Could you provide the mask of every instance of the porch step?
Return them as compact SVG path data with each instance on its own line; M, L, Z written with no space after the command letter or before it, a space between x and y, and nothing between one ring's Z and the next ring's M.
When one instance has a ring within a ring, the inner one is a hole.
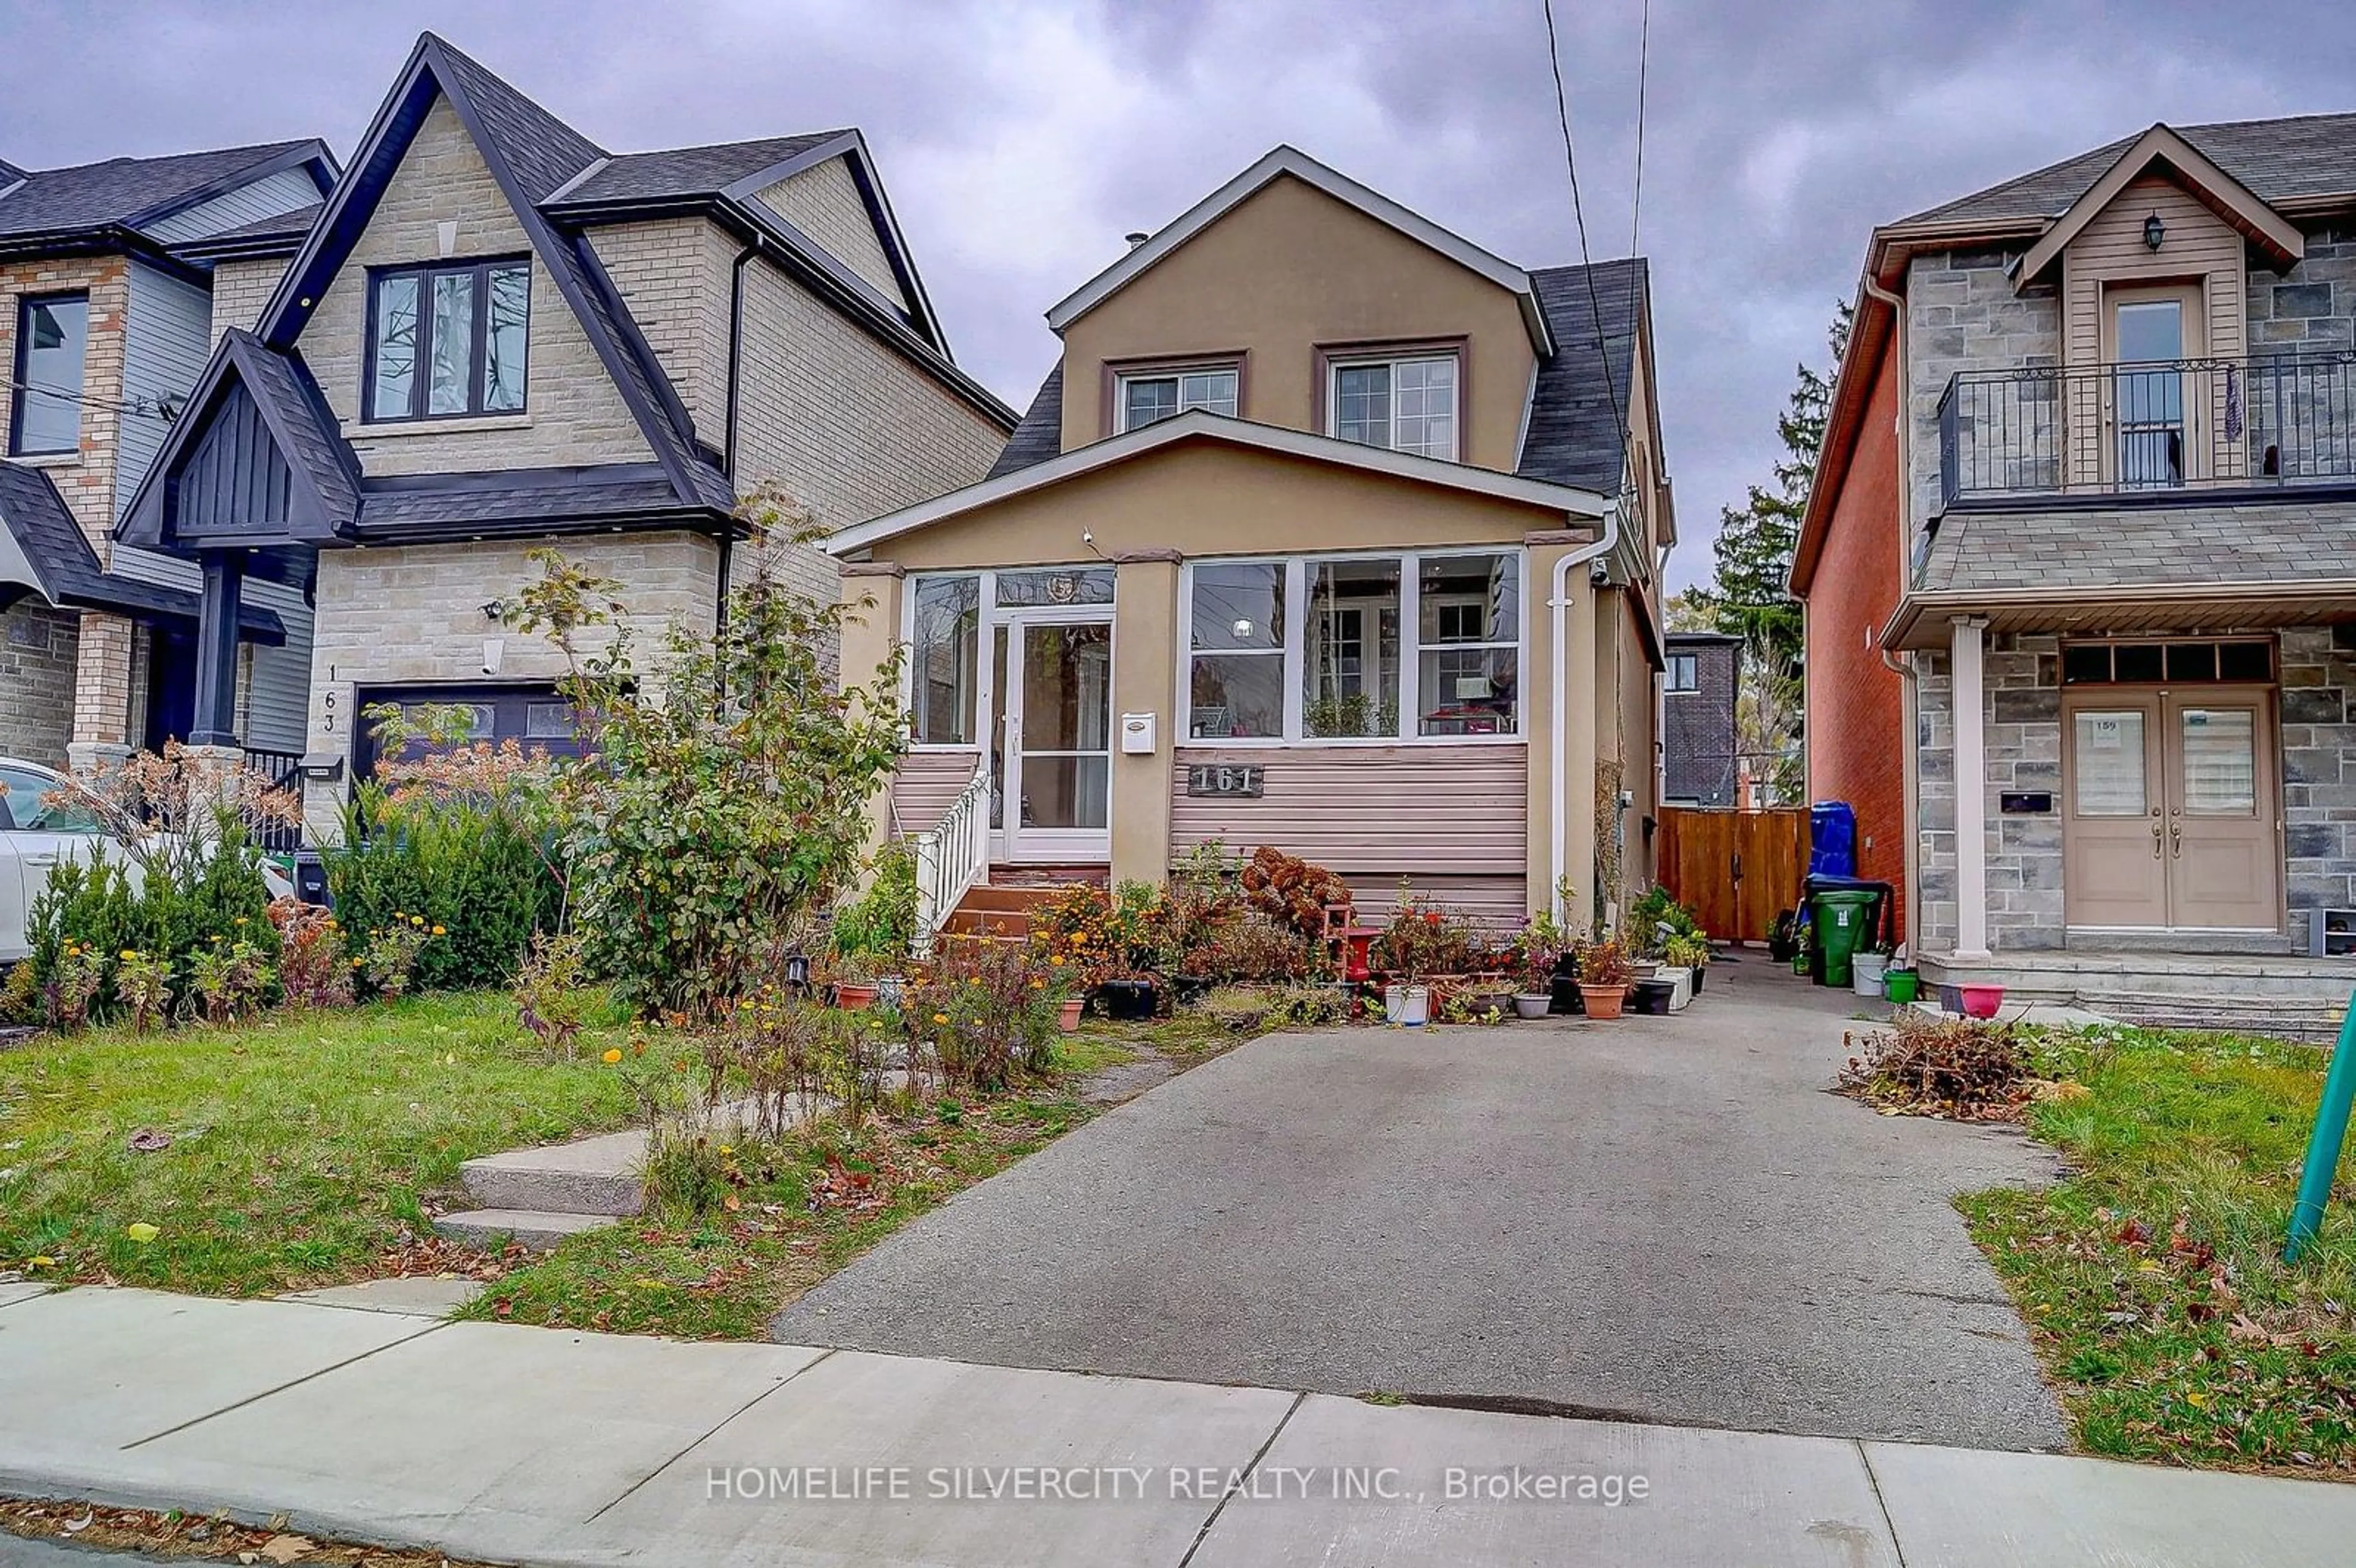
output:
M435 1232L446 1238L487 1246L508 1238L534 1252L549 1251L567 1237L619 1223L615 1216L529 1210L489 1208L444 1214L434 1221Z
M2197 955L2115 951L1999 954L1988 962L1962 964L1941 955L1923 955L1921 972L1927 990L1944 984L1992 983L2006 987L2006 1008L2031 1002L2078 1007L2145 1026L2233 1030L2296 1039L2328 1038L2337 1031L2356 986L2356 960L2285 955Z
M1001 884L980 884L969 890L942 928L945 935L1026 937L1031 930L1033 914L1037 909L1058 895L1068 883L1010 885Z
M643 1129L632 1129L559 1145L515 1150L466 1161L461 1166L461 1178L471 1198L489 1210L529 1211L613 1217L637 1215L644 1204L644 1192L639 1175L647 1144Z

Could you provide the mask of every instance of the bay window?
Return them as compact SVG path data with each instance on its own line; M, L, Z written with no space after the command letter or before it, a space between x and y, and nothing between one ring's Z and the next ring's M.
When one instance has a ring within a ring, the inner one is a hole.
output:
M1393 742L1423 739L1510 736L1518 733L1523 555L1517 550L1449 550L1190 563L1186 569L1188 739Z
M1327 392L1333 434L1343 440L1452 461L1456 458L1458 363L1453 353L1369 360L1349 360L1333 363Z

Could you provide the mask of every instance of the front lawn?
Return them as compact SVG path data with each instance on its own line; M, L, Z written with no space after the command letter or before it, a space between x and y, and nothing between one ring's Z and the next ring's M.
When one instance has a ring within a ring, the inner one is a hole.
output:
M2188 1465L2356 1477L2356 1188L2343 1173L2319 1237L2295 1268L2281 1264L2280 1251L2327 1056L2315 1047L2229 1035L2117 1029L2045 1040L2040 1074L2084 1086L2041 1097L2027 1110L2029 1131L2063 1151L2072 1172L2046 1190L1996 1189L1961 1200L1972 1232L2016 1297L2083 1448L2104 1455Z
M459 1163L483 1154L625 1125L633 1109L628 1087L596 1058L618 1028L592 1028L574 1061L553 1057L518 1027L514 1002L503 994L462 992L338 1011L275 1013L244 1027L139 1035L113 1029L43 1038L0 1054L0 1265L37 1280L122 1283L204 1294L252 1296L400 1272L433 1253L421 1196L456 1184Z

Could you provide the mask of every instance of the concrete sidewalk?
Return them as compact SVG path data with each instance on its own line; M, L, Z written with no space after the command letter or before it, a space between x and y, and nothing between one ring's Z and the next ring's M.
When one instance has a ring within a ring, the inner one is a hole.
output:
M1773 1565L1876 1568L2104 1563L2107 1568L2291 1568L2345 1563L2356 1531L2356 1487L2173 1471L2059 1456L1389 1406L1294 1392L1032 1371L780 1345L696 1344L472 1323L310 1302L230 1302L101 1288L48 1294L0 1284L0 1494L78 1496L121 1505L290 1515L295 1530L534 1564L1143 1564L1216 1568L1274 1563Z

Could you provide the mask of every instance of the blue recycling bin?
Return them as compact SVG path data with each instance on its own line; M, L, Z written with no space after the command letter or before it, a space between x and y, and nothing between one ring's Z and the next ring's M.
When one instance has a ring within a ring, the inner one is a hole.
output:
M1854 809L1848 802L1832 801L1814 803L1810 809L1810 857L1808 873L1810 877L1854 878L1857 874L1857 833Z

